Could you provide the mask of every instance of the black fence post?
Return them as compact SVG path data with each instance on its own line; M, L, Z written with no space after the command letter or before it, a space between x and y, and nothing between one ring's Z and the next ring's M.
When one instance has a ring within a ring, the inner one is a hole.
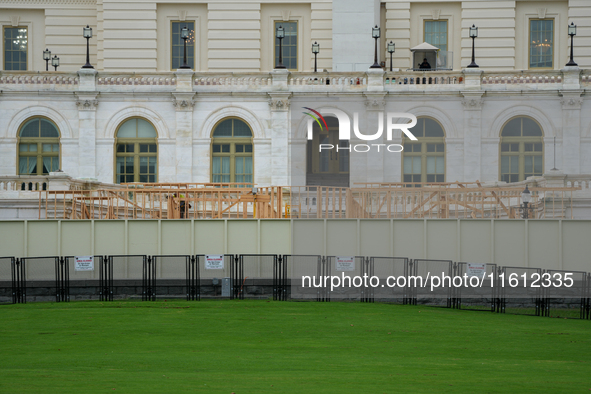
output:
M113 265L112 256L99 256L99 264L100 268L99 272L100 294L100 301L113 301Z
M12 289L12 297L13 303L26 303L26 286L25 263L24 259L13 258L11 261Z
M70 302L69 285L69 263L67 258L61 257L55 257L55 270L56 292L56 302Z
M273 261L273 301L275 301L279 300L279 295L277 294L279 290L279 262L276 255L276 257Z
M186 281L187 301L196 300L200 300L200 286L199 263L199 256L186 256Z

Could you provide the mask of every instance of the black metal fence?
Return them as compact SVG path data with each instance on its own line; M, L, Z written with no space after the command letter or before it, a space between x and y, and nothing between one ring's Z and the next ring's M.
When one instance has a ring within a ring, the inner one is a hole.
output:
M159 298L184 298L189 301L205 298L271 298L278 301L305 299L326 302L333 300L431 305L450 308L531 315L591 319L591 274L582 271L546 270L539 268L502 266L445 260L411 259L400 257L386 257L252 254L228 255L220 256L190 255L125 255L93 256L93 266L87 270L78 269L74 256L28 257L24 258L0 257L0 303L21 303L44 300L67 302L73 299L97 299L103 301L132 297L147 301L153 301ZM209 262L215 257L218 262L213 265Z

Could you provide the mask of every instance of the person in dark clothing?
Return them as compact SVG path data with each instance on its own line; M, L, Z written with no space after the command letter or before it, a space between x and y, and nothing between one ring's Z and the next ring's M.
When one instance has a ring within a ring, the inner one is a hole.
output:
M420 64L419 68L422 69L431 69L431 67L427 60L427 58L424 58L423 63Z

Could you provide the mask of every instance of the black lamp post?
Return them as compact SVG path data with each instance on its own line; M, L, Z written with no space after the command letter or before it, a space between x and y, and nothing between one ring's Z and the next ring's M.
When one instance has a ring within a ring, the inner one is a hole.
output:
M287 68L283 65L282 58L282 41L285 36L285 30L280 24L280 26L276 28L276 38L279 39L279 53L278 62L275 67L277 69L283 69Z
M50 51L47 49L43 51L43 58L46 62L46 71L48 71L48 63L51 58L51 51Z
M59 65L59 56L58 58L56 54L52 59L52 66L54 67L54 71L57 71L57 69Z
M392 42L394 41L390 41L387 45L387 50L390 55L391 59L390 60L390 71L393 71L393 54L395 51L395 43Z
M573 57L573 44L574 40L573 39L576 34L576 26L572 21L571 23L568 27L568 34L571 38L570 57L570 61L565 65L568 66L579 66L574 62Z
M314 54L315 58L314 69L314 73L318 72L317 71L317 55L319 52L319 44L316 42L315 41L312 45L312 53Z
M523 213L522 218L524 219L528 219L529 217L529 210L528 206L531 201L531 194L528 188L527 184L525 189L522 193L523 209Z
M378 57L377 50L378 46L377 42L380 37L380 29L376 24L376 26L372 28L372 36L375 40L374 60L374 64L369 68L381 68L380 64L378 62Z
M86 63L82 68L88 68L93 69L94 67L90 64L89 57L89 40L92 36L92 28L90 28L87 24L87 26L83 28L83 37L87 39Z
M186 44L189 37L189 31L187 27L186 26L181 29L180 36L184 43L184 49L183 64L178 68L181 69L188 69L192 68L187 64L187 46Z
M477 26L476 28L474 24L472 25L474 26L470 27L469 34L473 41L472 48L472 62L466 67L471 68L476 68L480 67L475 63L475 38L478 37L478 28Z

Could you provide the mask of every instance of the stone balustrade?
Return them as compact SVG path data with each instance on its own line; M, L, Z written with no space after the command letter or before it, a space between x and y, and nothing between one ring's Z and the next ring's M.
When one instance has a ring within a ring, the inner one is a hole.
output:
M168 73L164 75L148 76L119 76L107 77L99 76L97 79L97 85L110 86L176 86L176 78Z
M122 189L120 185L104 183L89 179L77 179L70 177L67 173L61 172L53 172L46 176L27 175L0 176L0 197L5 192L35 192L49 190L86 190L107 189L117 190Z
M79 78L76 73L43 73L21 72L0 72L0 89L9 91L50 90L68 90L73 91L78 90Z
M0 89L6 91L57 91L61 90L78 91L88 91L89 86L97 92L152 91L187 91L190 85L192 91L216 92L247 91L271 92L277 90L296 92L385 90L386 91L429 91L477 89L482 90L556 90L566 88L571 89L591 84L591 71L574 68L567 68L563 70L552 70L536 72L524 71L490 72L477 69L469 69L461 71L407 71L385 72L380 75L380 70L371 70L371 75L367 72L287 72L287 79L285 74L273 72L249 73L217 73L188 71L184 77L187 85L179 83L177 72L161 72L145 74L127 74L104 72L86 73L81 71L77 73L0 72ZM85 78L85 84L81 83L81 77ZM370 90L370 76L372 81Z

